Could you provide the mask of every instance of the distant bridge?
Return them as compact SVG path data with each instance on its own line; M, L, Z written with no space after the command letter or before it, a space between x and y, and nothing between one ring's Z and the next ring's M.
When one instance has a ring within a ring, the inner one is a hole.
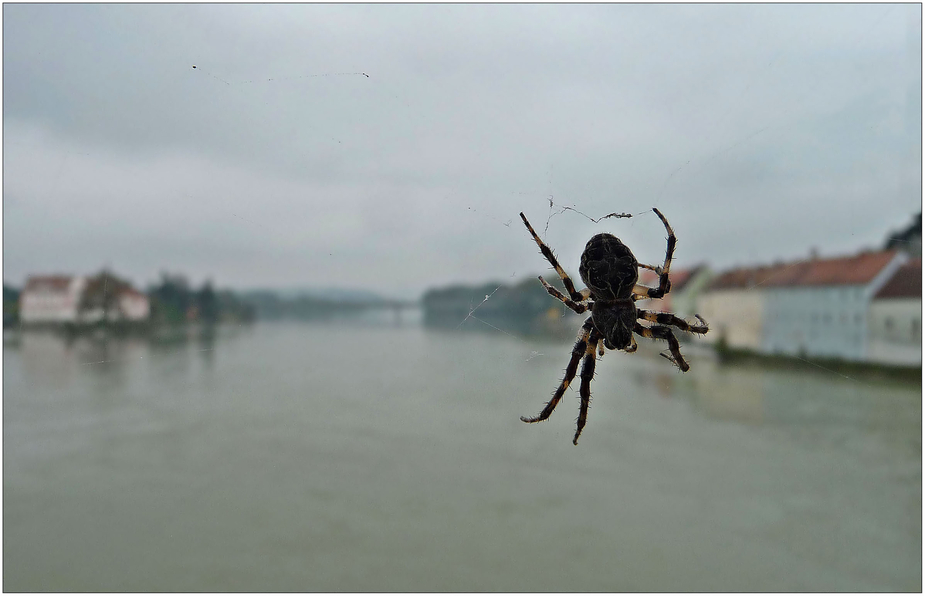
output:
M420 301L382 300L378 300L373 302L363 302L351 303L350 307L359 310L385 310L393 312L395 322L399 323L402 319L402 312L407 311L421 309L422 305Z
M381 300L376 301L368 302L350 302L349 304L359 309L381 309L404 310L420 308L422 307L420 301Z

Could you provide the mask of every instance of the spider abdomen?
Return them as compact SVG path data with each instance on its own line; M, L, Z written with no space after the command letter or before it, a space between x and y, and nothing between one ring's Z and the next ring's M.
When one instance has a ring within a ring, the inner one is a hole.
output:
M578 274L597 300L615 300L629 298L638 280L638 264L630 249L612 234L602 233L594 236L587 243L581 258Z

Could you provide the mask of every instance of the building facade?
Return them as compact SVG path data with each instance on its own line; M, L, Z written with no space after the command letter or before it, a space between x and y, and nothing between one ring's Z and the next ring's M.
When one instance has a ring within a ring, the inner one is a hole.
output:
M700 296L698 308L711 327L711 332L704 339L713 343L721 341L731 348L751 350L759 353L834 358L855 361L877 361L901 365L910 363L914 358L907 348L896 348L894 339L885 340L886 316L910 333L915 321L921 327L921 318L915 319L912 314L915 309L921 310L920 272L918 306L907 297L894 296L896 303L886 303L887 297L880 295L881 306L872 309L875 297L909 259L906 253L898 251L878 251L837 258L812 258L790 263L781 263L766 267L736 269L717 275ZM879 327L871 320L873 312L885 320ZM903 357L894 357L897 349L903 352Z
M71 323L90 323L102 320L104 316L103 308L87 308L84 299L88 289L88 277L55 275L53 276L31 276L20 294L20 319L24 325L58 324ZM120 320L136 322L146 320L150 313L150 301L146 295L127 286L119 288L115 307L108 312L108 320L113 321Z
M921 258L916 258L903 265L895 273L874 296L868 308L868 357L871 361L888 364L898 364L912 366L921 366L922 358L922 279Z
M762 352L798 356L806 355L855 361L868 360L868 306L876 293L909 257L896 251L880 251L829 259L813 258L784 267L764 283L765 306L762 327Z
M86 279L82 277L55 275L53 276L33 276L28 279L20 296L20 319L23 324L50 324L72 322L77 322L81 295L86 284Z
M759 267L757 268L739 268L722 273L713 278L700 294L697 303L698 313L708 322L711 331L702 338L708 343L722 343L731 348L760 351L762 344L762 323L764 318L765 300L763 284L774 271L774 267Z
M133 321L140 321L147 320L150 314L150 301L146 295L133 289L129 288L122 291L119 296L119 302L121 311L126 320Z

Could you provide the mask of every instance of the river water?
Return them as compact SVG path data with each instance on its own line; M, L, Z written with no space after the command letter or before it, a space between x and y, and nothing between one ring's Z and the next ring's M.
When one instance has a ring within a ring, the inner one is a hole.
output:
M720 366L705 353L691 352L692 371L682 374L654 352L607 353L597 367L589 422L577 447L571 444L579 403L571 390L548 422L527 426L518 416L537 414L560 379L572 342L519 338L489 329L482 333L431 330L417 325L279 323L221 329L213 339L154 343L143 340L65 340L31 332L6 342L3 357L4 591L786 591L922 591L921 388L829 373Z

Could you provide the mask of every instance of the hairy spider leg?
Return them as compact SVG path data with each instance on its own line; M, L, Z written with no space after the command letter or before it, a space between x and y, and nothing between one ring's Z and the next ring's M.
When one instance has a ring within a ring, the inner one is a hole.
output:
M600 334L596 328L593 328L582 364L580 376L581 380L580 389L580 398L581 402L576 432L572 444L577 445L578 439L586 423L591 398L590 391L590 384L593 377L596 364L595 347L601 338Z
M562 280L570 298L574 301L580 302L588 297L577 291L572 281L559 264L551 249L541 240L525 216L522 211L520 215L530 233L539 247L541 252L554 268Z
M632 294L631 296L633 301L645 300L649 299L648 292L654 289L649 288L640 284L636 284L633 288Z
M663 326L656 326L646 327L637 322L634 327L634 332L642 336L653 339L660 339L668 341L671 357L663 353L661 355L671 361L679 367L682 372L689 371L689 366L681 354L680 349L680 344L669 327Z
M637 342L636 342L634 337L630 336L630 345L623 350L627 353L632 353L636 352L638 347Z
M652 312L640 309L637 309L637 318L657 323L663 325L669 325L677 327L683 331L699 334L706 334L709 330L708 325L704 319L698 315L694 315L700 323L699 325L694 325L670 313L656 312Z
M598 356L603 357L605 353L605 349L603 341L603 337L598 341L597 346ZM632 340L632 335L631 338Z
M638 284L634 286L632 296L634 301L647 298L661 298L670 291L669 270L676 244L676 238L672 229L667 220L656 207L653 210L663 223L668 233L666 255L664 265L660 267L641 264L637 266L655 271L659 276L659 284L657 288L650 288Z
M547 292L555 298L563 302L570 309L579 314L583 313L590 309L593 304L593 302L589 304L574 302L568 298L551 285L540 275L538 278L545 288Z
M588 339L594 326L592 318L590 316L583 324L577 340L573 348L571 358L567 366L565 374L559 386L551 399L537 416L532 418L521 417L521 420L528 423L534 423L548 419L551 414L561 399L577 372L579 362L583 356L587 354L589 344L595 346L596 344L589 343Z

